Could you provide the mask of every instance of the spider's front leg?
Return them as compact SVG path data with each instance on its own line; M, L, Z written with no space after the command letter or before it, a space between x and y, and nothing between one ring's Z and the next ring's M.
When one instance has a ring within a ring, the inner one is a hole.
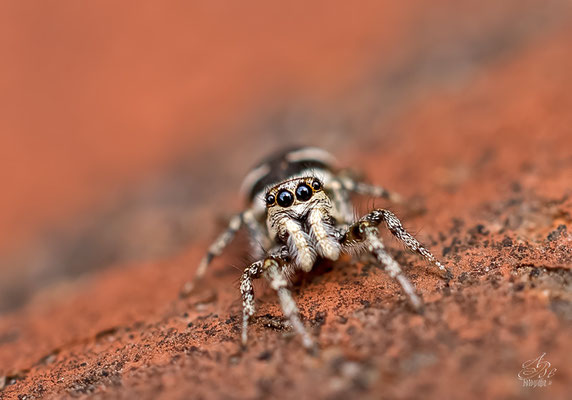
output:
M244 271L240 281L240 289L242 298L243 310L243 315L242 334L241 338L243 347L246 347L248 339L248 326L250 318L255 314L255 306L254 291L252 281L260 277L262 273L265 260L259 260L247 267Z
M375 256L378 261L384 268L390 277L398 281L414 309L419 312L422 310L423 303L416 293L414 287L404 274L400 266L391 256L386 250L385 247L379 237L379 232L375 224L368 221L360 220L349 227L342 239L342 245L350 248L364 244L366 245L368 251Z
M404 229L401 223L394 214L386 210L378 209L365 216L353 224L343 233L341 241L342 245L349 248L365 245L370 253L372 253L385 269L391 277L398 281L414 309L418 311L422 310L422 302L416 293L414 287L403 273L399 265L386 250L379 236L378 226L381 222L385 222L391 232L409 248L422 256L433 264L438 267L443 276L448 279L452 276L449 270L436 260L435 257Z
M309 350L314 350L314 342L301 321L298 308L288 287L288 282L282 268L288 263L287 253L287 249L284 247L277 252L267 257L252 264L246 268L241 278L240 290L242 295L243 304L242 344L245 348L248 340L248 326L250 318L254 315L255 311L254 291L253 289L252 280L264 276L269 282L271 287L276 291L284 314L296 332L301 336L304 347Z
M453 276L449 269L443 265L424 247L409 233L405 229L399 219L393 213L388 210L382 209L375 209L360 220L363 221L368 221L376 226L383 222L385 223L390 232L410 250L418 254L437 268L441 277L449 281Z

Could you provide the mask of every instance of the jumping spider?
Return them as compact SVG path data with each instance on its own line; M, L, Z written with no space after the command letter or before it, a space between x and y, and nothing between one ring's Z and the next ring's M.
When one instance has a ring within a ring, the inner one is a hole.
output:
M421 310L422 303L410 281L404 276L400 267L387 251L379 236L378 227L383 222L391 233L408 248L433 264L444 278L450 278L451 274L435 257L404 229L398 218L390 210L376 209L356 220L350 198L351 193L384 198L395 203L400 202L400 196L383 188L357 181L343 170L339 170L332 155L321 149L313 147L300 147L281 152L261 162L245 178L241 189L248 199L248 208L231 218L228 229L216 239L199 265L194 281L186 287L187 293L204 276L208 266L214 257L219 255L243 225L249 231L253 253L257 260L244 270L240 282L243 306L242 343L246 347L249 319L255 314L255 304L252 280L262 277L266 278L277 293L283 312L307 349L313 349L314 343L301 321L297 306L288 287L289 277L298 269L309 273L319 257L335 261L344 253L358 254L366 251L373 255L391 277L397 280L415 310Z

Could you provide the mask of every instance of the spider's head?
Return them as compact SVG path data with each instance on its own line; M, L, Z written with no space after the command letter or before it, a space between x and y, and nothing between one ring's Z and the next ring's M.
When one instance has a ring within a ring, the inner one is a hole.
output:
M336 239L331 217L332 203L323 188L322 182L317 177L300 177L281 182L268 190L265 196L268 229L270 234L287 243L294 258L304 271L310 270L314 263L317 254L323 257L335 260L339 255L339 245Z
M323 190L323 184L318 178L312 177L303 177L287 180L269 189L265 196L265 202L268 213L268 217L269 221L277 218L286 217L298 220L304 219L312 208L323 206L330 207L330 200Z

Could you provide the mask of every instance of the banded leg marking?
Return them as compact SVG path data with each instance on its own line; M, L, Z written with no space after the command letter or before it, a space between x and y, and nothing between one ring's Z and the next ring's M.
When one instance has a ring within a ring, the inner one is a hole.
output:
M248 327L249 319L255 314L255 301L252 280L260 277L263 267L263 261L257 261L245 269L241 278L240 289L242 297L243 311L242 336L241 337L243 346L246 346L248 338Z
M444 279L452 279L452 273L434 257L433 254L420 244L411 234L407 232L398 218L390 211L383 209L378 209L373 211L362 219L362 220L368 221L378 226L381 222L385 223L389 231L409 249L422 257L438 268L439 272Z
M309 350L314 349L314 343L311 337L308 333L300 318L299 311L290 291L287 287L287 280L277 261L273 259L267 259L264 263L268 262L266 271L264 273L266 278L270 283L271 287L276 291L284 314L288 319L295 331L301 336L304 347Z
M397 281L401 286L404 292L408 298L411 304L416 311L421 311L423 303L416 293L414 288L410 281L403 273L402 269L386 250L378 235L379 233L376 227L369 227L365 229L365 239L368 249L376 258L385 269L389 276Z
M301 336L304 347L310 350L314 349L314 343L311 337L306 330L300 318L299 311L290 291L287 287L288 283L286 277L282 271L282 264L287 262L277 256L272 256L256 262L246 268L241 278L241 283L240 288L243 301L242 346L246 347L248 340L248 327L250 318L254 315L255 311L254 291L253 289L252 280L258 278L263 275L269 282L271 287L276 291L284 314L297 334Z
M337 212L336 218L339 218L345 225L350 225L355 219L352 206L350 200L348 190L344 186L340 179L337 178L332 180L329 184L327 188L332 194L333 200L334 205Z

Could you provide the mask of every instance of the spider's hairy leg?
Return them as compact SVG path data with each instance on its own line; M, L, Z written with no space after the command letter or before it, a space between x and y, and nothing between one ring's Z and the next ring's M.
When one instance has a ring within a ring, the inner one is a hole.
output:
M224 249L232 240L237 232L243 225L243 212L232 216L229 222L227 229L221 234L217 238L208 249L206 254L200 262L199 266L193 279L185 284L181 292L181 295L185 296L190 294L195 287L197 282L201 280L204 276L210 263L215 257L220 255Z
M350 200L348 191L344 186L342 182L339 178L334 178L328 184L325 189L332 193L332 199L336 210L339 215L336 215L336 218L339 218L343 223L347 225L351 224L354 219L353 208Z
M275 259L269 258L264 261L266 269L264 272L265 278L269 281L271 286L277 293L283 312L296 332L301 336L303 345L307 350L312 351L316 349L313 341L306 329L300 318L299 311L290 291L287 287L287 279L281 268L279 261Z
M433 254L420 244L411 234L407 232L398 218L390 211L383 209L375 209L360 220L364 221L368 221L378 226L382 222L384 222L391 233L409 249L418 254L436 267L443 278L448 280L453 277L451 272L433 256Z
M248 338L248 327L249 319L254 315L255 311L254 288L253 290L252 280L260 277L262 272L264 263L259 260L247 267L244 271L240 281L240 288L243 305L243 315L242 334L241 338L243 347L246 346Z
M338 178L341 183L344 189L350 192L353 192L360 195L369 196L387 199L393 203L398 204L404 203L402 196L397 193L388 190L380 186L372 185L364 182L358 181L346 176L341 176Z
M271 246L270 239L267 234L264 227L258 221L253 210L249 209L242 213L242 220L244 225L247 229L249 234L252 248L254 252L254 257L259 258L263 257Z
M354 246L362 244L366 245L369 252L375 256L378 261L384 268L387 273L400 284L410 303L417 312L422 312L423 303L416 293L414 287L404 274L400 266L391 256L386 250L385 247L379 237L379 232L376 226L372 222L360 220L349 227L342 240L342 244L346 246Z
M300 318L298 309L290 291L287 287L288 282L282 270L287 261L285 257L275 254L262 260L257 261L246 268L241 278L241 284L240 286L243 302L242 346L246 347L248 339L248 326L250 318L254 315L255 311L254 293L252 280L258 278L262 275L269 281L270 285L277 293L283 312L296 332L302 337L304 347L310 350L314 349L314 342L306 330Z

